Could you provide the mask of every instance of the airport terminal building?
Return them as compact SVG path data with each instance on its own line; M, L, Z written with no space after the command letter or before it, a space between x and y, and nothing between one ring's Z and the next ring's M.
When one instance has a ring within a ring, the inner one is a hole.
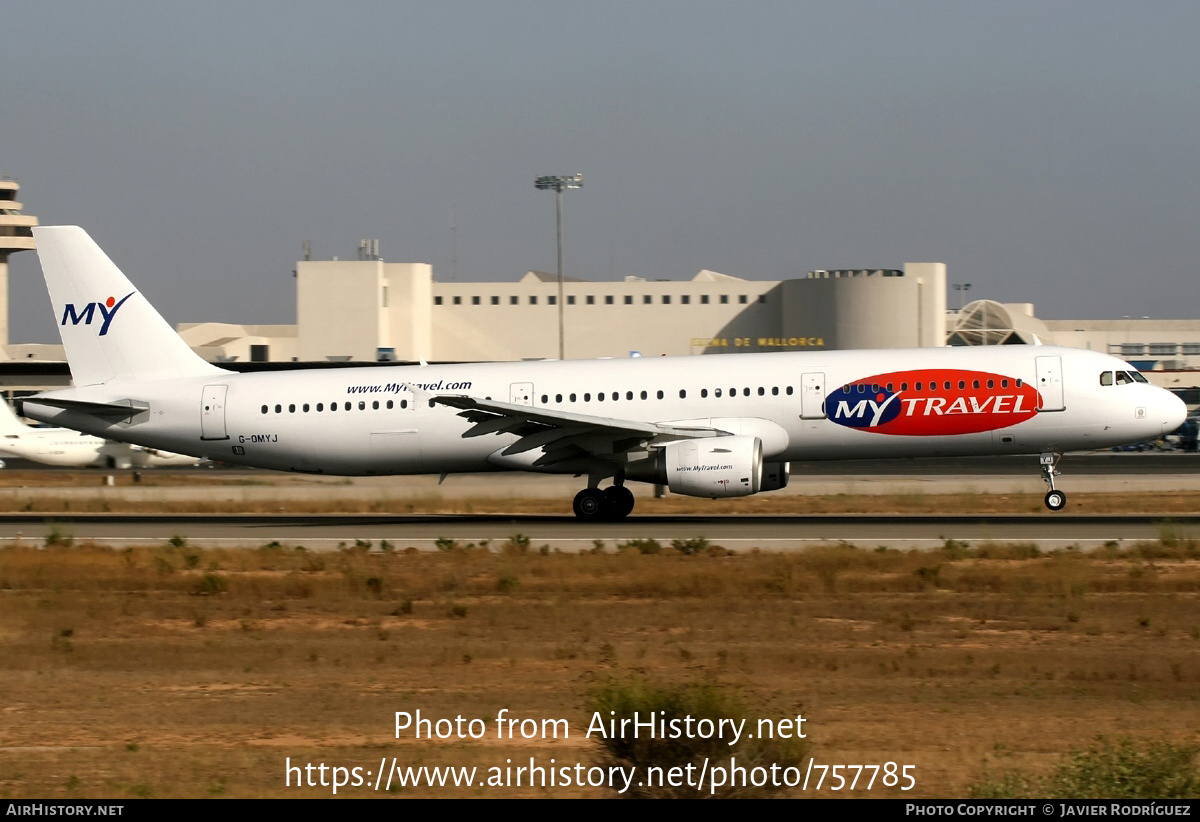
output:
M947 269L942 263L908 263L899 268L811 270L783 280L746 279L706 270L685 281L629 277L616 281L565 280L561 293L556 275L532 271L513 281L438 282L429 263L389 263L380 258L376 241L361 241L357 260L304 260L296 263L296 325L247 325L205 321L179 325L179 333L202 357L216 363L242 364L508 361L559 358L559 318L565 359L783 351L898 348L967 345L1057 344L1101 351L1129 360L1158 384L1173 388L1200 387L1200 320L1044 320L1036 317L1032 303L1004 304L979 299L958 310L947 309ZM22 377L16 372L63 361L61 346L10 343L7 338L7 255L32 248L36 218L23 214L15 181L0 181L0 337L10 365L4 385L38 388L36 377Z

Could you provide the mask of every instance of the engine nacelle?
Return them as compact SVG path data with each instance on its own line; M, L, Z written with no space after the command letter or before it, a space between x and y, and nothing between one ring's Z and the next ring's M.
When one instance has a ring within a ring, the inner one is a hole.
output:
M766 492L785 488L788 484L790 477L790 462L768 462L763 464L763 476L760 491Z
M760 438L748 436L732 436L683 440L666 445L661 450L660 463L665 483L672 492L692 496L714 498L744 496L759 492L762 488L763 471L762 444Z

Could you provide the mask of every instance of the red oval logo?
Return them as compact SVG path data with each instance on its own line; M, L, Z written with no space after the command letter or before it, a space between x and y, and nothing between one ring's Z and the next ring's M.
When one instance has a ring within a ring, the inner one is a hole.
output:
M1019 379L993 373L946 369L927 369L895 372L863 378L830 392L825 400L826 418L840 425L874 433L914 436L948 435L978 433L1008 427L1027 420L1037 413L1040 400L1037 389Z

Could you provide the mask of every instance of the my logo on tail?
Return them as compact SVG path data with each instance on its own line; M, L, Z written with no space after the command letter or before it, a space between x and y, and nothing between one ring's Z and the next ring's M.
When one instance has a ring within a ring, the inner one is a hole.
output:
M102 324L98 336L105 336L116 313L120 308L135 292L131 292L117 302L114 297L110 296L103 302L95 302L87 303L82 310L78 310L75 305L70 303L66 303L60 325L65 326L69 319L74 326L80 324L91 325L97 310L102 318Z

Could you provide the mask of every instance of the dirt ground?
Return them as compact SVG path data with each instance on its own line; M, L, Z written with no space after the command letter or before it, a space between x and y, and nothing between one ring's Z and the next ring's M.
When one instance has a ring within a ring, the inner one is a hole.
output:
M1124 551L1043 555L1031 546L957 545L921 554L830 546L796 554L739 553L694 543L583 555L540 554L518 540L488 551L452 546L436 554L352 550L318 555L285 546L223 552L185 544L123 551L82 546L0 547L0 797L331 797L334 766L348 769L339 796L382 796L373 783L381 768L474 766L477 784L491 775L504 786L392 787L401 796L616 796L606 787L512 784L521 765L586 775L604 762L588 705L598 686L610 682L706 683L741 700L751 720L803 719L808 747L798 765L909 766L916 787L875 785L840 791L791 789L783 795L960 797L990 768L1017 766L1046 770L1068 749L1083 747L1100 735L1196 742L1200 737L1200 552L1194 544L1155 543ZM395 732L396 714L481 723L439 740ZM669 743L660 755L663 769L689 764L682 743ZM569 737L544 738L542 720L566 719ZM501 713L527 722L501 737L495 719Z

